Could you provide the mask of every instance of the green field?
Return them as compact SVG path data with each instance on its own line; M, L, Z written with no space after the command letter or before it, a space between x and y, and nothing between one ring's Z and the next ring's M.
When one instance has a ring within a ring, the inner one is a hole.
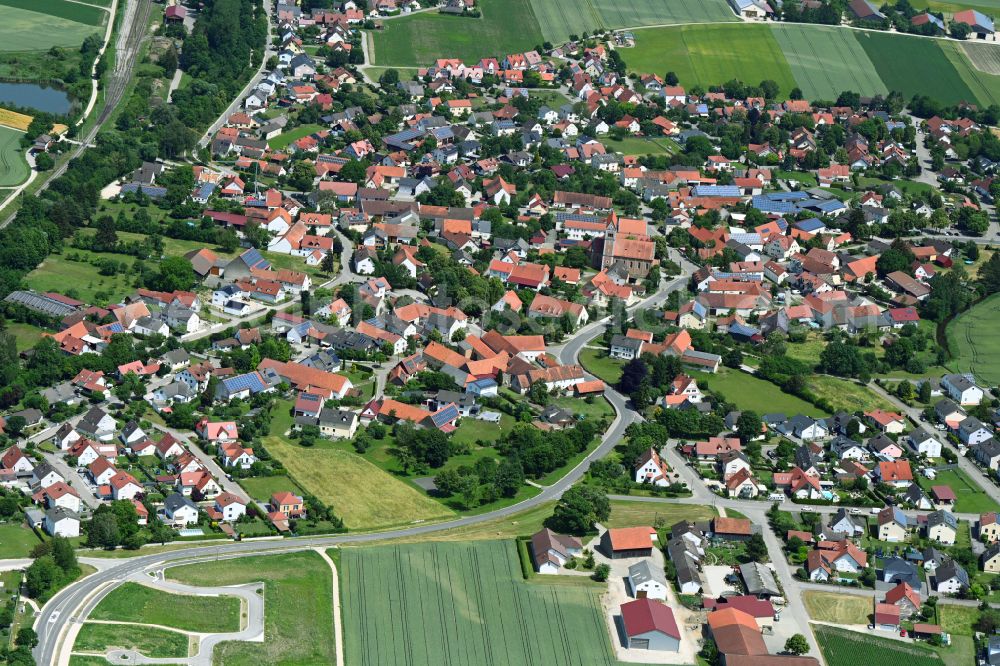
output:
M952 41L941 43L941 47L945 55L959 74L961 78L983 105L1000 104L1000 77L996 71L989 73L982 71L973 64L973 60L967 55L965 46L976 46ZM986 61L985 50L981 49L972 50L981 67ZM995 58L995 43L990 53ZM990 48L983 43L978 46Z
M871 657L877 654L877 663L881 666L939 666L944 663L934 650L922 644L908 644L863 633L850 631L824 625L815 625L813 629L828 666L856 666L860 664L873 663Z
M116 302L134 290L133 284L135 277L128 270L113 276L101 276L97 267L85 261L71 261L66 258L66 254L74 254L81 257L107 259L130 266L135 259L126 255L90 252L85 250L67 249L64 254L51 254L37 267L28 274L25 279L26 286L41 292L54 291L91 303Z
M947 326L948 347L953 359L950 365L955 372L971 372L982 382L992 385L1000 384L1000 336L996 335L997 326L1000 325L1000 294L994 294L960 315Z
M5 524L0 526L0 559L8 559L27 558L31 550L41 542L33 531L21 524Z
M971 479L961 470L956 469L938 472L933 480L927 479L921 475L918 480L919 484L927 490L936 485L943 485L948 486L955 492L957 499L954 511L958 513L983 513L1000 509L996 504L975 480Z
M196 596L173 594L127 581L102 599L89 617L95 620L113 620L161 625L194 632L235 632L240 630L240 599L234 596L226 597Z
M839 28L788 24L784 25L774 24L771 29L785 56L793 74L806 99L826 99L835 100L840 93L846 90L852 90L864 95L885 94L889 92L877 73L874 66L863 49L859 48L854 31Z
M94 623L87 622L82 626L73 646L74 651L103 653L112 648L135 649L145 656L153 658L179 658L188 656L190 639L186 634L150 627L136 627L131 625Z
M99 31L94 26L34 11L6 6L2 12L4 21L0 25L0 51L31 51L44 50L54 46L67 47L79 47L87 36Z
M343 519L346 526L352 529L370 529L449 517L453 512L416 488L396 478L360 456L350 452L327 448L304 448L276 436L265 438L266 449L282 462L289 473L303 488L334 509L335 513Z
M532 0L531 4L545 39L557 44L568 40L570 36L593 32L597 28L617 29L656 25L710 22L737 21L736 17L723 0L700 0L694 3L687 0L576 0L573 4L562 0Z
M523 580L514 542L444 543L345 549L342 555L342 594L347 664L389 666L419 664L517 664L554 666L615 664L608 630L602 616L598 589L587 586L528 583Z
M263 581L265 604L265 639L263 643L229 642L221 643L215 651L214 662L234 666L266 664L335 664L332 607L332 580L330 568L318 554L306 551L292 554L253 557L200 563L168 569L167 576L188 584L206 586L231 585Z
M100 8L77 2L68 2L64 0L0 0L0 5L12 8L30 11L91 26L104 26L108 12ZM5 15L8 10L3 10Z
M801 414L817 417L829 415L813 405L795 396L782 392L775 384L740 371L721 367L716 375L697 372L690 373L698 380L699 385L703 388L707 385L709 391L721 393L729 401L735 404L737 409L755 411L759 414L782 412L789 416Z
M26 180L30 173L30 169L24 157L24 152L19 144L23 133L8 127L0 126L0 186L17 186Z
M508 54L532 49L543 42L543 38L529 0L479 0L482 18L455 17L431 12L385 21L383 30L371 32L372 58L373 64L384 66L429 66L436 58L459 58L471 64L485 57L503 58Z
M975 99L974 95L943 51L937 40L875 32L858 32L856 36L888 89L901 92L905 100L916 94L927 94L944 103L949 104Z
M683 87L720 85L732 79L736 79L755 86L768 78L777 82L784 96L797 85L785 56L769 27L764 24L733 24L697 25L637 30L635 48L621 50L621 54L631 71L662 75L669 71L674 71Z

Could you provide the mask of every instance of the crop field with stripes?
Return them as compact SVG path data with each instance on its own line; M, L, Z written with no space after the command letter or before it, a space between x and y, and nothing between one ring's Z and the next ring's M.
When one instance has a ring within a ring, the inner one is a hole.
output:
M949 365L954 371L964 373L971 372L984 383L994 385L1000 382L1000 337L996 333L1000 320L1000 293L986 299L960 315L947 325L947 336L949 348L954 360Z
M523 581L514 541L484 541L468 543L429 543L409 545L343 549L341 559L341 583L345 637L346 662L358 666L478 665L599 666L616 664L596 588L592 587Z
M662 25L732 21L738 20L724 0L701 0L694 2L687 0L573 0L531 0L533 9L544 37L555 44L569 39L570 35L581 35L585 32L593 32L595 28L606 28L615 29Z
M7 127L0 126L0 186L11 186L20 184L28 177L30 172L20 145L21 132Z
M772 26L774 35L786 58L794 77L806 99L836 99L841 92L848 90L865 95L885 94L889 92L866 53L857 42L854 31L831 27L821 27L788 24Z

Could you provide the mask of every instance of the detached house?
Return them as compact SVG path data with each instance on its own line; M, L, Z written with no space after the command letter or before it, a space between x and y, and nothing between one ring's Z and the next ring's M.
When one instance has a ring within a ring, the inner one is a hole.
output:
M544 528L532 536L531 541L532 558L537 572L543 574L557 574L569 559L582 555L582 542L575 537L557 534L548 528Z
M644 452L636 462L635 471L635 483L647 483L661 487L665 487L669 485L669 481L667 476L668 468L655 449L651 448L648 451Z

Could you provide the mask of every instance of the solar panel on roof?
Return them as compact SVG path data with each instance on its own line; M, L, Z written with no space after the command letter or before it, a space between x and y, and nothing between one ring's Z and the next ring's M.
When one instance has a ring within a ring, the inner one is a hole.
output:
M445 424L450 422L458 418L459 414L457 407L453 404L452 404L432 415L432 421L436 427L440 427Z
M266 269L270 269L271 265L259 252L256 248L252 248L245 251L242 256L245 263L251 268Z

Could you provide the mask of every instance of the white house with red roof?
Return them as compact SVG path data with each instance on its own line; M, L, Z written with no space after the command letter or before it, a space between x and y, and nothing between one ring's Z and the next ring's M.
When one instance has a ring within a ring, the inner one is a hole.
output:
M228 442L221 445L219 451L220 458L224 467L239 467L243 469L248 469L257 461L252 448L245 448L237 442Z
M133 499L143 491L142 485L131 475L127 472L123 471L119 471L111 477L107 484L111 486L112 496L115 500Z
M179 441L172 434L166 433L156 446L156 451L158 456L163 459L179 456L186 451Z
M650 448L640 456L636 462L635 471L635 483L647 483L663 487L669 485L669 481L667 477L668 469L667 465L661 458L654 448Z
M236 441L239 437L238 429L236 423L231 421L219 422L210 421L206 418L202 418L196 425L196 432L202 440L218 444Z
M246 503L240 498L233 493L223 492L216 497L213 506L208 508L206 512L212 520L216 520L226 522L234 522L246 514Z

